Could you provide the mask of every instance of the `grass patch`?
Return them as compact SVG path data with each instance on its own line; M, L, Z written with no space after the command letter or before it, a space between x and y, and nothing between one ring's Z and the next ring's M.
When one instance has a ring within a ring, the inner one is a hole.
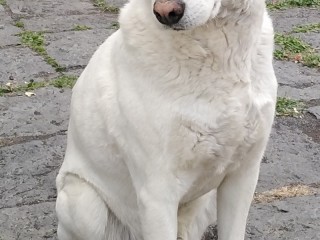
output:
M120 24L117 22L112 22L111 26L113 30L114 29L119 29L120 28Z
M320 23L313 23L315 24L311 24L295 26L292 31L295 33L301 33L316 32L320 32Z
M0 0L0 5L4 5L3 6L7 5L6 0Z
M278 10L290 8L297 7L319 7L320 5L320 0L279 0L274 3L268 3L267 6L269 9L274 10Z
M15 25L16 27L24 29L24 23L22 21L18 21L14 23L16 24Z
M304 42L299 38L290 35L280 34L275 34L275 44L279 46L281 48L274 51L274 57L279 60L292 60L296 62L299 62L307 66L312 67L320 67L320 55L317 53L315 51L310 45Z
M103 11L113 13L119 13L120 9L117 7L109 5L104 1L106 0L93 0L93 5L99 8Z
M300 116L302 113L303 107L303 103L299 101L288 98L282 97L278 97L276 107L276 115L279 116L292 116L290 117Z
M57 88L72 88L76 82L76 81L78 77L74 76L63 75L61 76L56 78L50 81L35 82L32 80L25 84L21 85L14 84L10 83L5 85L0 86L0 96L4 95L5 94L19 92L24 92L33 91L40 88L48 86L53 86Z
M92 28L88 26L84 25L75 25L73 29L75 31L80 31L91 30Z
M79 77L73 76L69 76L66 75L59 77L53 80L50 85L51 85L57 88L72 88L75 84L78 78Z
M47 52L45 48L45 41L44 36L42 32L25 31L19 34L23 45L27 46L37 53L42 56L47 63L53 67L56 71L61 72L65 70L65 68L59 65L54 58L50 57Z
M283 200L289 198L297 197L302 196L310 196L316 194L316 190L315 189L308 186L306 185L297 184L293 185L282 187L268 191L267 191L260 193L256 193L254 197L254 203L268 203L272 202L276 200Z

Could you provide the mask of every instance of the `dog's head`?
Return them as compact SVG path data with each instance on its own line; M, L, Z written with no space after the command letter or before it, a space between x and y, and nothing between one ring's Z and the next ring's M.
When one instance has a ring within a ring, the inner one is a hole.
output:
M153 12L157 20L162 24L175 30L185 30L194 28L205 24L212 19L218 14L221 4L221 0L152 0L153 6Z

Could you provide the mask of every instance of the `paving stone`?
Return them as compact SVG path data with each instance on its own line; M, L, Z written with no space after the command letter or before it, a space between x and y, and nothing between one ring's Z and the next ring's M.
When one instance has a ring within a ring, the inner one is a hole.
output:
M22 96L9 97L0 97L0 130L1 128L0 137L0 147L1 145L1 138L4 138L18 136L24 136L50 134L67 129L69 113L69 106L71 95L71 89L60 89L51 87L35 90L36 96L28 97L23 94Z
M99 9L93 6L92 1L88 0L67 0L69 1L61 0L54 0L56 1L48 0L11 0L6 2L13 13L16 14L29 17L32 16L54 16L52 15L58 16L73 15L90 14L99 13L100 11Z
M99 29L114 28L117 21L118 15L114 14L98 13L100 14L88 15L75 15L59 16L55 15L49 16L45 18L41 17L35 17L28 19L24 19L23 21L25 25L25 30L36 31L46 31L61 32L67 30L72 30L77 25L82 25L90 27L94 29Z
M318 119L320 120L320 106L316 106L312 107L308 108L308 109L307 111L313 115Z
M18 36L15 36L22 31L18 28L14 26L13 25L13 21L11 17L4 11L3 10L2 12L0 8L0 19L1 19L0 24L0 48L10 45L16 45L20 43L20 40ZM1 5L0 6L0 7L4 8Z
M46 41L48 42L47 51L49 55L55 58L58 62L60 64L67 67L76 66L82 66L86 65L93 54L102 43L116 30L113 29L96 29L92 30L75 32L65 32L49 34L46 34Z
M320 48L320 38L318 33L314 33L310 32L312 33L299 33L293 34L293 35L298 37L304 41L305 42L309 44L315 49L319 52ZM320 21L319 19L318 23ZM319 17L320 19L320 16Z
M19 207L3 209L0 209L0 240L41 240L45 239L50 240L56 240L56 230L57 222L55 214L52 212L55 207L55 202L45 202L43 203L27 205Z
M0 201L0 210L25 205L33 205L39 202L54 201L56 197L55 179L62 162L66 144L66 134L62 132L55 135L42 137L41 140L25 139L25 142L12 142L13 145L1 147L0 162L0 178L1 176L0 189L1 194Z
M309 87L303 88L301 88L301 89L289 86L279 86L278 91L278 96L284 97L288 97L294 99L308 101L315 99L319 99L320 97L320 84L315 84Z
M107 4L112 6L121 7L129 1L127 0L106 0L106 2Z
M289 86L297 88L301 88L313 86L315 84L320 84L320 77L319 70L314 68L310 68L293 62L285 61L281 61L275 60L274 63L274 67L278 82L280 86Z
M247 239L254 240L315 240L320 239L320 195L316 195L314 196L307 196L292 198L267 204L256 204L252 206L249 215L247 231Z
M269 11L271 16L273 20L274 27L276 32L290 32L294 26L299 25L303 25L313 23L319 23L320 13L318 9L300 8L291 8L289 9L282 10L276 11Z
M258 192L264 191L295 183L311 184L312 183L320 183L320 174L319 176L320 168L320 144L316 143L305 134L301 128L301 124L299 119L288 123L286 118L277 118L275 122L274 126L264 158L261 164L261 168L258 186L256 187Z
M0 81L3 85L9 81L11 75L17 83L23 83L32 79L36 80L41 79L46 75L55 73L54 69L44 61L42 57L38 56L28 48L24 48L20 47L21 48L12 48L0 49Z

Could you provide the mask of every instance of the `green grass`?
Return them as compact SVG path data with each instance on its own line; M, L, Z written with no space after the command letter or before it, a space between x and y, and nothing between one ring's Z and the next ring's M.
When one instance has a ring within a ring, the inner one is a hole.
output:
M119 29L120 28L120 24L117 22L112 22L112 24L111 25L113 29Z
M42 32L25 31L19 34L23 45L27 46L37 53L42 56L47 63L53 67L56 71L60 72L65 70L65 68L59 65L54 58L50 57L47 52L45 48L45 41L44 36Z
M72 88L74 85L78 77L74 76L64 75L61 76L56 78L50 81L35 82L31 80L31 81L23 85L12 85L6 86L8 85L1 86L0 84L0 96L4 95L5 94L19 92L24 92L31 91L44 87L49 86L53 86L57 88Z
M73 29L75 31L80 31L91 30L92 28L88 26L84 25L75 25Z
M22 28L23 30L24 26L24 23L21 21L17 21L16 23L15 21L15 26L19 28Z
M51 85L57 88L72 88L76 82L78 77L74 76L69 76L65 75L60 77L59 77L53 80L50 85Z
M297 33L301 33L316 32L320 32L320 23L315 23L311 24L295 26L292 31L292 32Z
M276 45L281 48L274 51L274 57L279 60L291 60L302 63L303 64L310 67L316 67L314 68L320 67L320 55L308 44L304 42L299 38L290 35L282 34L275 34L275 41Z
M119 13L120 9L117 7L109 5L104 1L106 0L93 0L93 2L94 6L98 7L103 11L113 13Z
M299 101L288 98L282 97L278 97L276 107L276 115L279 116L292 116L290 117L300 116L302 113L303 107L303 103Z
M7 0L0 0L0 5L6 6L5 5L7 4L6 1Z
M274 10L285 9L295 7L320 7L320 0L279 0L274 3L268 3L267 6L269 9Z

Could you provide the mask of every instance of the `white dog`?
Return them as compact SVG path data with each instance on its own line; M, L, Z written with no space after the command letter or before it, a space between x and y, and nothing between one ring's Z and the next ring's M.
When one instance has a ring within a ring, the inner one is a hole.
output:
M60 240L200 240L207 226L217 219L219 240L244 240L246 220L257 182L260 162L266 146L274 116L277 84L272 65L273 39L272 23L266 12L264 0L131 0L120 13L120 29L110 37L96 52L74 88L72 100L67 149L65 159L57 178L58 197L56 207L59 221L58 234Z

